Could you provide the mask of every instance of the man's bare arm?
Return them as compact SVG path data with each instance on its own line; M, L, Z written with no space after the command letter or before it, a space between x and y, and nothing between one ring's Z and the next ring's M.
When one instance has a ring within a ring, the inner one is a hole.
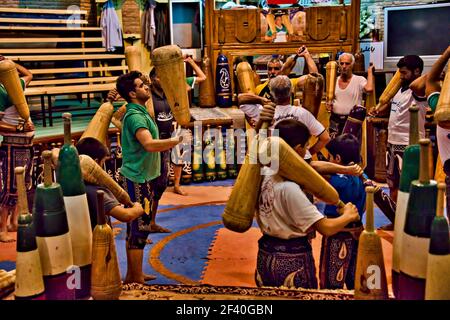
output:
M17 69L19 74L24 81L25 82L25 86L29 86L28 85L31 81L33 77L32 73L29 70L22 66L16 63L16 69Z
M238 105L249 104L259 104L263 105L269 103L267 102L271 102L268 99L264 98L252 93L242 93L238 95Z
M374 76L374 68L373 64L371 64L368 69L367 82L364 88L364 90L366 93L370 93L373 92Z
M29 70L22 66L16 63L15 64L15 65L20 77L24 80L25 84L26 87L32 79L33 77L32 73ZM4 60L7 58L2 55L0 55L0 61Z
M206 76L199 66L195 63L195 62L191 57L187 57L185 60L185 62L189 63L192 67L195 72L196 76L196 82L199 83L200 83L206 80Z
M372 108L369 112L368 114L371 116L384 116L390 112L391 103L389 101L389 103L381 105L378 107Z
M363 172L362 168L359 165L355 164L346 166L326 161L311 161L310 165L319 173L322 175L339 174L346 174L356 176L360 176Z
M421 97L425 96L425 91L426 83L428 76L428 74L425 74L416 79L410 84L409 88L413 91L415 95Z
M153 139L149 130L144 128L141 128L136 131L136 137L141 144L147 152L157 152L169 150L178 144L183 140L182 136L177 136L167 139Z
M322 149L330 140L330 138L329 134L327 130L324 130L320 136L319 135L318 140L309 150L309 151L311 154L312 155L316 153Z
M122 222L129 222L144 214L144 209L143 209L141 204L137 202L135 202L131 208L125 208L120 205L116 206L110 210L107 214Z
M305 50L299 53L298 52L299 57L304 57L306 65L308 68L308 73L317 73L319 72L317 66L308 50L305 47Z
M428 97L431 93L436 92L440 92L441 88L440 81L440 76L446 64L450 57L450 46L448 46L444 53L443 53L433 65L431 69L428 74L428 76L426 82L426 86L425 93Z
M292 55L287 58L285 63L283 65L280 72L280 75L284 75L288 76L291 72L295 66L298 56L296 55Z
M308 73L318 72L318 70L317 66L312 58L312 57L308 50L305 46L303 46L298 49L296 54L289 57L283 65L282 70L281 68L280 74L285 75L289 75L295 66L297 59L297 58L302 57L305 59L305 63L308 70Z

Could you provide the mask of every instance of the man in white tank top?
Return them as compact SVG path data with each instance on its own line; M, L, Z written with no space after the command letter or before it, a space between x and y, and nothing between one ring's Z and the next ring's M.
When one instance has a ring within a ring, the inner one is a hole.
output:
M327 104L327 109L331 112L329 132L330 132L330 137L332 138L341 134L348 116L353 107L353 106L362 104L363 93L369 93L373 91L373 65L370 66L368 70L368 77L367 81L363 76L353 75L353 68L356 59L351 53L344 53L339 56L338 63L340 71L340 76L337 77L337 83L335 91L335 98L332 102Z

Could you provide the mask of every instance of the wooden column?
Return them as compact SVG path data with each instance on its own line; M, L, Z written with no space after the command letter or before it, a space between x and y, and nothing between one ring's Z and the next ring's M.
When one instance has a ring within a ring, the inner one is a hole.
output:
M215 0L205 0L204 24L205 36L205 50L207 50L207 54L210 58L211 59L213 58L212 51L213 36L212 31L212 22L214 11L214 6Z
M359 40L360 22L359 24L360 18L360 10L361 0L352 0L351 3L351 11L353 32L353 36L352 43L353 51L354 53L358 51L359 47Z
M213 84L215 81L215 72L216 68L217 54L215 50L213 50L214 29L215 27L213 23L214 22L215 0L205 0L204 25L205 23L205 41L204 48L207 53L208 57L210 58L212 74L212 78Z

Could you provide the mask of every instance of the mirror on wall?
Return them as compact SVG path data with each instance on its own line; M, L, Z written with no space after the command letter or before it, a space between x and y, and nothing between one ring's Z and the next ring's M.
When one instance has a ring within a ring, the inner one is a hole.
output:
M247 61L254 72L254 81L256 86L265 82L268 80L267 63L273 58L279 58L284 63L291 54L278 54L270 55L263 54L259 55L233 56L232 62L233 70L236 70L236 66L243 61ZM311 55L319 71L325 79L326 72L325 69L326 63L330 61L334 55L332 52L313 53ZM288 76L291 78L299 77L309 72L304 58L298 58L291 72ZM233 89L236 94L240 93L237 83L237 79L236 72L234 72L233 82L234 84Z

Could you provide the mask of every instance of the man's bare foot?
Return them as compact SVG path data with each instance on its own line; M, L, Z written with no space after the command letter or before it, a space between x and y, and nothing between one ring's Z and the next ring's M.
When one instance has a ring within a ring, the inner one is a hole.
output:
M174 186L174 190L173 188L174 193L185 196L187 195L187 192L186 192L181 189L182 188L178 186Z
M0 232L0 242L12 242L16 241L15 239L9 236L7 232Z
M8 232L17 232L18 226L17 224L10 224L7 226Z
M145 282L146 281L155 280L157 277L155 275L145 274L144 272L143 277Z
M149 238L146 239L146 244L153 244L153 241Z
M122 228L114 227L113 229L113 233L114 237L115 237L121 233L122 232Z
M156 224L151 224L151 228L150 233L171 233L171 230L168 229L163 227Z

